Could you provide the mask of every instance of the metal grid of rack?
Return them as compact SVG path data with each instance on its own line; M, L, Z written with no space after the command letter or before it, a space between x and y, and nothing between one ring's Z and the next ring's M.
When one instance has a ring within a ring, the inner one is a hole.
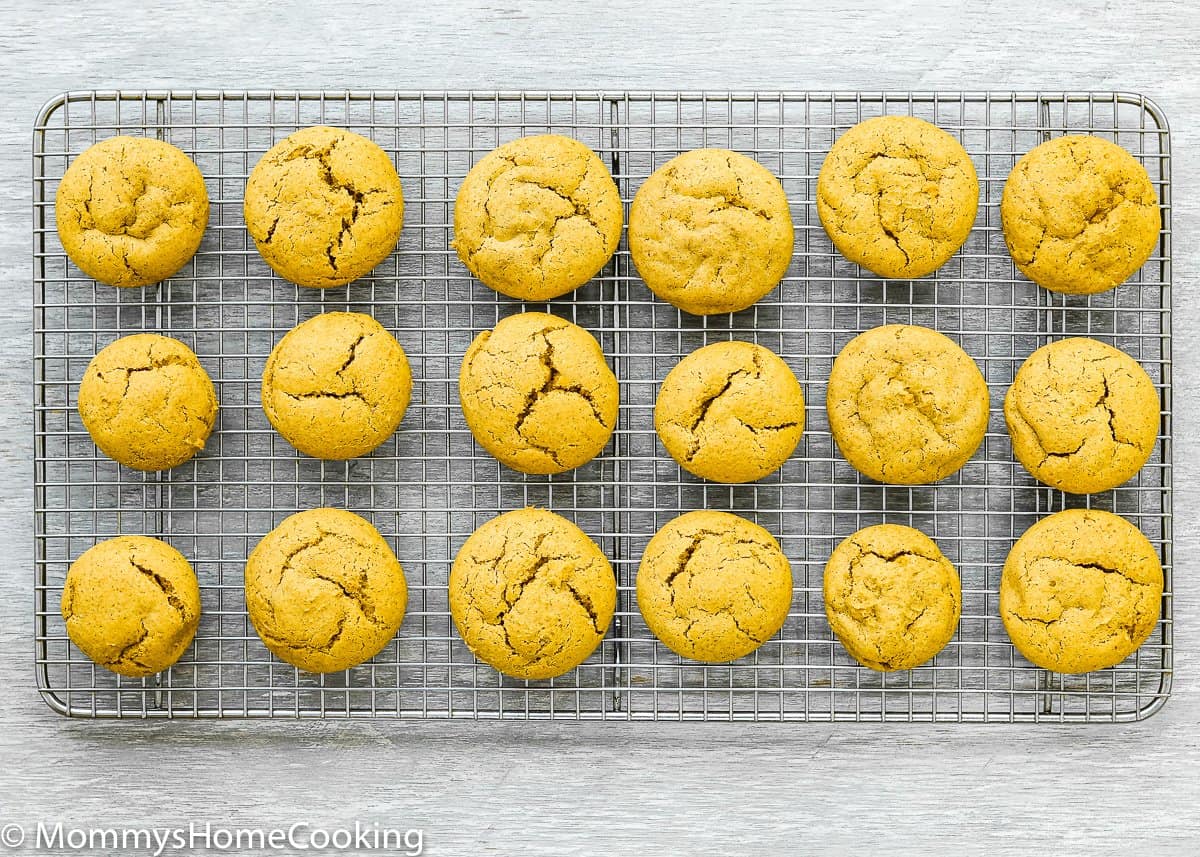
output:
M338 717L747 720L1114 721L1144 718L1166 701L1171 677L1171 562L1170 153L1166 119L1148 99L1128 94L162 92L65 93L46 104L34 128L35 650L38 687L56 711L84 717ZM548 304L519 304L474 282L449 246L456 187L475 160L506 139L542 131L567 134L588 143L610 165L627 204L648 173L679 152L706 145L733 148L755 157L781 179L791 202L796 238L793 261L781 286L753 307L734 315L694 318L651 298L624 249L588 286ZM607 638L586 665L552 682L513 681L476 662L454 632L444 592L451 559L474 528L504 510L544 505L579 523L611 558L619 583L619 608ZM1161 552L1167 583L1161 620L1150 640L1121 666L1082 676L1057 676L1029 665L1010 646L998 615L998 576L1010 545L1038 516L1084 503L1115 511L1137 524ZM835 452L824 411L825 382L835 353L860 330L892 321L928 325L954 338L977 360L992 390L992 415L984 445L963 471L933 486L883 486L859 476ZM263 534L296 509L335 505L366 515L388 539L405 569L410 589L409 613L398 636L373 661L339 674L308 676L270 657L247 622L242 585L244 558ZM857 121L883 112L921 115L959 138L975 161L983 195L975 228L963 249L934 275L916 281L882 281L840 258L821 229L814 205L816 175L832 140ZM596 334L623 385L619 424L609 448L590 464L556 477L525 476L502 467L473 443L457 405L457 364L475 333L524 308L555 312ZM242 220L243 183L261 153L292 130L320 122L346 127L372 138L393 156L406 193L406 224L397 251L367 277L341 290L301 290L275 277L255 251ZM1164 225L1157 251L1130 284L1091 298L1056 296L1017 276L999 230L999 202L1005 178L1020 154L1061 133L1094 133L1119 142L1145 165L1161 198ZM999 404L1019 364L1035 347L1065 335L1093 335L1137 357L1162 393L1162 431L1151 461L1133 481L1113 491L1080 499L1036 484L1013 459ZM794 602L783 631L754 654L729 666L683 662L652 639L632 594L641 550L657 528L682 511L703 507L736 511L773 531L794 566ZM95 284L67 261L54 230L53 194L70 159L99 139L119 133L160 137L182 148L202 169L212 204L209 227L197 257L176 276L153 288L121 290ZM331 309L369 312L398 337L413 364L413 401L399 433L369 456L346 463L302 457L271 430L258 403L260 373L273 343L300 320ZM654 438L652 409L659 382L681 357L706 343L733 338L760 342L783 356L805 386L808 425L800 447L780 471L756 484L729 486L702 482L680 471ZM823 564L838 539L881 520L915 526L930 534L961 572L964 614L955 640L927 666L886 676L858 667L831 637L820 596ZM195 643L177 665L153 679L125 680L96 667L69 644L57 607L68 564L95 541L121 533L160 535L190 559L201 583L204 616ZM74 410L79 380L91 356L114 338L137 331L160 331L192 346L215 381L222 410L208 447L194 460L169 472L148 475L119 467L96 451Z

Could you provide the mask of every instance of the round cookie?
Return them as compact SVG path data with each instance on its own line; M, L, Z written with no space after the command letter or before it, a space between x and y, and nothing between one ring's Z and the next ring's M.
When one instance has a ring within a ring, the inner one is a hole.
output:
M120 136L97 142L74 159L58 185L55 202L56 225L64 251L85 274L101 282L120 287L137 287L156 283L178 272L196 253L208 222L209 202L203 177L194 162L177 147L156 139Z
M76 559L67 572L61 599L61 612L71 641L98 665L125 677L145 677L159 672L176 663L193 640L199 624L201 608L199 587L191 566L179 552L163 541L143 536L122 536L99 542Z
M405 574L387 542L369 522L354 513L334 508L320 508L292 514L262 539L249 556L245 570L245 594L250 619L266 647L280 659L304 671L315 673L337 672L358 665L379 653L396 634L404 618L407 601Z
M583 663L600 644L612 619L616 603L616 582L611 566L599 547L571 521L544 509L526 508L505 513L480 526L466 541L454 560L449 577L449 607L458 632L474 656L509 676L526 680L549 679L562 675Z
M776 177L758 162L739 153L722 149L701 149L680 154L655 171L638 190L631 206L628 238L631 257L643 281L660 298L689 313L701 315L735 312L749 307L770 292L786 273L793 252L794 234L786 193Z
M244 213L246 225L262 257L277 274L298 285L321 288L345 285L368 273L393 251L401 233L404 209L401 183L388 153L367 138L343 129L317 125L297 131L268 150L250 174L245 190Z
M261 391L262 404L269 421L286 440L303 453L320 459L343 460L364 455L375 449L397 430L409 404L412 386L410 369L405 353L394 337L370 316L361 313L331 312L314 316L289 331L274 347L264 369Z
M910 116L887 116L868 119L852 127L834 143L821 168L817 184L817 212L827 233L842 256L884 278L914 278L924 276L941 267L966 241L975 220L979 195L978 179L969 155L952 135L930 123Z
M1032 149L1018 161L1005 183L1000 209L1003 231L1008 249L1018 269L1028 278L1052 291L1070 294L1093 294L1109 290L1124 282L1145 263L1158 243L1161 218L1157 195L1146 170L1128 151L1116 144L1098 137L1074 135L1052 139Z
M1141 366L1124 352L1096 340L1079 337L1053 342L1036 350L1021 366L1005 398L1004 411L1015 455L1028 472L1044 484L1075 494L1105 491L1124 483L1139 471L1154 450L1160 424L1160 400L1155 386Z
M605 447L615 427L619 402L618 385L596 340L587 331L567 321L544 313L527 312L504 318L493 330L481 332L467 348L460 371L459 386L461 405L467 425L480 445L506 466L529 474L553 474L575 468L591 460Z
M910 325L886 325L869 330L852 339L835 358L827 390L827 407L832 434L844 458L861 473L877 481L895 484L923 484L938 481L963 467L984 439L989 415L989 392L976 363L953 341L932 329Z
M119 338L100 351L88 365L78 391L78 409L84 426L101 452L125 466L144 471L164 470L183 464L203 448L215 422L218 406L213 384L194 353L181 341L154 334L136 334Z
M1009 637L1020 653L1037 666L1056 672L1081 673L1106 668L1121 662L1145 642L1159 619L1164 582L1161 564L1153 546L1139 530L1120 516L1096 509L1068 509L1043 518L1028 529L1014 545L1004 565L1000 588L1000 612Z
M792 567L769 531L737 515L719 511L691 511L668 522L649 541L638 570L636 582L638 606L650 630L664 645L683 657L709 662L728 662L748 655L782 629L792 601Z
M836 546L824 570L824 595L826 616L838 640L857 662L876 671L909 670L929 661L948 644L956 631L961 611L961 585L956 569L928 536L913 528L883 523L861 529Z
M805 416L803 390L787 364L769 349L756 344L731 341L708 345L693 352L678 363L664 379L655 405L655 428L669 454L682 468L700 477L723 483L753 482L775 471L794 452L803 431Z
M534 135L513 140L488 153L469 171L457 193L454 211L454 247L466 267L487 286L507 296L528 301L543 301L558 297L586 283L601 270L617 249L623 223L623 208L617 188L606 166L590 148L575 139L557 135Z

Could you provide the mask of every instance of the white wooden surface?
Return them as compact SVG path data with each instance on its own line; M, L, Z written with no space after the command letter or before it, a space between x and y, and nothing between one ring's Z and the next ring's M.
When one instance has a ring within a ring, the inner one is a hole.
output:
M425 829L425 853L443 855L525 854L1024 853L1200 853L1200 572L1195 561L1200 513L1197 384L1200 373L1200 302L1194 298L1200 259L1200 16L1190 0L968 3L879 1L865 14L835 0L803 12L796 3L741 0L562 2L203 2L48 4L0 0L0 280L10 295L0 306L0 765L0 824L57 820L84 825L204 822L247 825L374 822ZM1174 696L1161 714L1140 725L1096 727L656 724L528 725L417 723L91 723L59 719L37 697L31 663L30 126L40 103L63 88L270 86L319 88L618 88L1125 89L1145 92L1163 107L1172 123L1174 159L1176 428L1176 671Z

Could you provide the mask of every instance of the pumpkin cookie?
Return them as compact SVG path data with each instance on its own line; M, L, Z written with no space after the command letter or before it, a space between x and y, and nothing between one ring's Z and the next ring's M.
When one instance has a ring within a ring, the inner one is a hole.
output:
M55 214L59 238L68 256L86 274L101 282L120 287L134 287L154 284L178 272L196 253L208 222L209 202L203 178L195 163L179 149L158 139L118 136L98 142L73 159L56 191Z
M928 536L911 527L885 524L863 528L840 543L833 552L825 568L824 593L826 616L838 640L859 663L876 671L908 670L923 664L943 649L955 634L961 611L961 584L955 568Z
M1029 528L1014 545L1004 565L1000 588L1000 613L1009 636L1016 648L1033 664L1055 672L1079 674L1119 664L1146 641L1159 619L1164 582L1162 568L1154 547L1138 529L1120 516L1096 509L1069 509L1046 517Z
M466 541L454 560L449 577L449 607L459 634L475 656L505 674L527 680L555 678L577 667L595 651L605 634L614 614L617 590L612 567L597 545L573 523L547 510L528 508L505 513L479 527Z
M669 454L686 470L698 476L718 482L731 483L754 481L776 471L795 449L803 431L805 414L802 388L785 362L770 350L757 344L730 341L713 344L694 351L673 368L664 380L655 407L655 428Z
M192 642L198 627L201 609L200 594L195 574L186 559L171 546L157 539L141 536L121 536L97 543L81 555L68 569L61 598L61 611L69 638L95 663L123 676L144 677L164 670L176 662Z
M550 314L527 312L505 318L493 330L480 333L467 349L460 371L459 392L465 420L478 443L502 463L521 472L535 474L560 473L588 462L604 448L616 425L619 400L618 385L596 340L582 328Z
M649 628L662 643L681 656L707 662L728 662L750 654L782 628L792 601L792 576L790 564L769 531L736 515L718 511L695 511L679 516L662 527L648 543L638 570L636 583L638 606Z
M1005 183L1000 209L1004 235L1011 255L1019 270L1033 281L1052 291L1073 294L1093 294L1109 290L1124 282L1146 262L1157 243L1162 222L1157 196L1145 168L1121 146L1098 137L1074 135L1056 138L1039 145L1019 160Z
M155 334L137 334L119 338L99 352L88 365L79 388L78 409L84 426L100 450L123 465L142 471L165 470L185 463L204 447L219 410L213 384L194 353L180 341Z
M343 460L367 454L389 438L397 430L409 404L412 386L410 369L405 353L395 338L370 316L359 313L332 312L316 315L289 331L275 346L266 363L261 386L262 406L273 427L291 444L305 454L322 459Z
M735 312L747 308L772 291L786 272L792 256L794 237L787 196L780 182L763 165L737 152L720 149L701 149L680 154L655 171L637 192L630 211L629 250L640 277L658 297L687 312L700 315Z
M846 460L863 474L878 481L896 484L923 484L939 480L957 471L968 461L982 441L988 424L989 400L988 388L975 362L953 341L931 329L909 325L888 325L871 329L851 340L834 360L827 392L827 407L832 434Z
M884 278L922 277L941 267L965 243L975 219L979 195L978 179L969 155L953 136L934 125L912 116L886 116L869 119L852 127L834 143L821 168L817 184L817 209L823 226L839 252L849 260Z
M623 209L618 190L606 166L592 150L578 140L556 135L539 135L516 139L488 153L469 171L458 192L454 212L455 248L466 267L486 285L505 295L527 301L544 301L564 294L586 283L601 270L616 250L623 225Z
M1160 424L1160 403L1156 387L1138 363L1120 350L1090 338L1072 338L1051 343L1035 351L1021 366L1005 398L1004 412L1016 457L1032 476L1055 488L1077 494L1105 491L1124 483L1139 471L1153 451Z
M408 594L403 571L387 542L369 522L351 512L330 508L320 508L293 514L263 538L249 556L245 571L245 592L250 619L267 648L280 659L307 672L322 673L346 670L375 656L394 637L404 618Z
M368 273L392 252L401 234L404 209L401 182L388 154L368 138L343 129L318 126L296 131L268 150L251 172L245 190L244 213L246 225L263 259L282 277L301 286L324 288L344 285Z

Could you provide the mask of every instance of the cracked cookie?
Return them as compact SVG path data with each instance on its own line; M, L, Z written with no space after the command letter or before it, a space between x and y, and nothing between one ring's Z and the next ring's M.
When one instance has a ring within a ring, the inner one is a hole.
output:
M290 330L274 347L264 369L261 391L263 409L274 428L294 447L313 458L343 460L365 455L387 440L398 428L409 404L412 386L410 369L405 353L395 338L368 314L329 311L313 317Z
M636 584L638 606L649 628L660 641L680 656L707 662L728 662L750 654L782 628L792 602L792 567L769 531L739 516L722 511L694 511L682 515L665 524L649 541L638 570Z
M864 666L877 671L910 670L930 660L948 644L956 631L961 611L961 584L956 570L931 538L908 526L884 524L863 528L841 542L833 551L824 571L825 614L838 640L852 657Z
M1004 185L1000 209L1004 238L1017 268L1028 278L1052 291L1070 294L1093 294L1109 290L1124 282L1146 262L1157 244L1162 220L1155 189L1144 167L1125 148L1101 138L1084 135L1057 137L1034 148L1019 160Z
M933 272L953 256L965 242L975 221L979 195L978 179L970 157L959 142L947 132L917 117L887 116L865 120L851 128L834 142L821 168L817 184L817 212L827 233L842 256L884 278L917 278Z
M100 351L89 363L79 387L78 410L84 426L101 452L123 465L142 471L165 470L185 463L204 447L216 419L218 406L213 384L192 350L178 340L154 334L137 334L119 338Z
M480 333L467 348L460 371L459 386L461 406L467 424L479 444L506 466L531 475L561 473L590 461L605 447L615 427L619 402L618 385L596 340L587 331L563 319L543 313L527 312L504 318L493 330Z
M1164 582L1161 564L1153 546L1137 528L1116 514L1094 509L1069 509L1049 516L1032 525L1014 545L1004 565L1000 587L1000 613L1010 639L1021 654L1037 666L1059 673L1084 673L1117 665L1141 646L1151 634L1159 618Z
M1035 350L1019 369L1005 398L1004 411L1016 459L1039 481L1069 493L1082 494L1109 490L1127 481L1140 470L1154 450L1160 423L1160 403L1156 387L1141 366L1124 352L1096 340L1079 337L1054 342Z
M886 325L869 330L853 338L835 358L827 389L827 407L832 434L844 458L861 473L877 481L895 484L923 484L938 481L963 467L984 439L989 415L989 390L974 361L954 341L931 329L910 325Z
M623 223L623 208L617 188L606 166L590 148L575 139L557 135L536 135L511 141L486 154L468 173L458 191L454 211L454 247L466 267L487 286L507 296L528 301L543 301L558 297L586 283L601 270L617 249Z
M609 627L616 605L616 582L611 566L599 547L572 522L548 510L529 508L507 512L480 526L466 541L454 560L449 577L449 607L459 634L474 655L501 672L522 680L551 679L578 667L595 651Z
M774 289L786 272L793 252L794 234L786 193L777 178L758 162L739 153L721 149L701 149L680 154L655 171L639 189L631 205L628 240L632 259L646 286L660 298L686 312L701 315L736 312L752 305Z
M61 599L61 612L70 640L95 663L119 675L141 678L157 673L176 663L194 639L201 613L200 594L195 574L186 559L167 543L146 536L122 536L99 542L76 559L67 572Z
M405 616L407 593L404 572L386 541L370 523L356 514L335 508L320 508L293 514L263 538L249 556L245 570L245 594L250 619L266 647L280 659L309 673L337 672L357 665L378 654L397 633Z
M725 483L737 483L757 480L777 470L794 451L803 431L805 414L802 388L787 364L770 350L757 344L732 341L717 343L698 349L683 359L665 376L655 407L655 428L667 451L682 468L699 477Z
M179 271L196 254L208 221L209 202L203 177L194 162L178 148L158 139L118 136L98 142L76 157L63 176L56 193L55 212L57 229L64 251L85 274L101 282L122 288L155 284Z
M402 229L404 205L400 180L388 154L370 139L343 129L319 125L294 132L267 151L250 174L245 190L244 213L246 225L262 257L279 275L300 286L323 288L345 285L367 274L390 254L396 245Z

